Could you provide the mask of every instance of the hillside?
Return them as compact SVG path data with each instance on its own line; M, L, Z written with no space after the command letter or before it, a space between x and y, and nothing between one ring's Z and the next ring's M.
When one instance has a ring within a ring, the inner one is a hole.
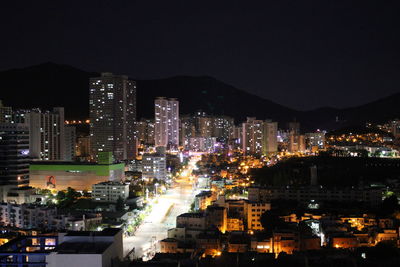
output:
M289 108L239 89L211 77L203 76L178 76L169 78L154 80L137 80L137 91L138 117L153 118L153 102L155 97L160 96L175 97L179 99L181 114L187 114L202 110L210 114L233 116L237 122L243 121L248 116L253 116L262 119L272 119L278 121L282 127L287 122L295 118L302 123L303 129L312 130L317 128L326 129L336 129L353 125L362 124L366 121L380 121L400 117L400 93L360 106L346 109L322 108L303 112ZM97 72L86 72L70 66L51 63L45 63L39 65L18 69L14 69L0 72L0 98L6 105L18 108L40 107L45 109L57 106L63 106L66 110L66 119L84 119L88 117L88 81L90 77L99 76Z

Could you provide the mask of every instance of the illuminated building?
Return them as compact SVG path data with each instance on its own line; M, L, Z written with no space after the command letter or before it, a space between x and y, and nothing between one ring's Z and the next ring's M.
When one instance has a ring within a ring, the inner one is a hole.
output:
M29 155L29 128L26 124L12 123L0 123L0 183L5 185L9 184L10 185L21 186L28 185L29 181L29 164L30 160Z
M102 73L101 77L90 78L89 89L90 87L90 136L92 156L97 155L98 152L109 151L113 153L114 158L118 160L133 159L134 155L133 141L134 137L134 122L136 119L136 83L126 76L120 75L114 75L111 73Z
M76 127L71 125L66 125L64 126L65 138L65 155L64 159L68 161L71 161L75 159L76 149Z
M134 125L135 136L141 143L150 145L154 145L154 121L152 120L147 120L143 119L135 122Z
M277 124L276 122L257 120L251 117L248 117L246 122L242 123L242 128L241 141L243 152L246 154L257 154L257 155L273 153L277 152Z
M1 186L0 187L0 202L11 203L19 204L30 203L40 203L43 201L44 197L43 195L39 195L36 193L37 189L27 186L23 186L17 187L13 185L3 185Z
M2 101L0 99L0 123L4 123L12 121L11 120L12 113L12 109L11 107L7 107L3 105Z
M114 164L103 155L99 153L99 163L78 162L44 161L32 162L29 167L30 173L30 186L42 189L48 189L65 190L69 187L79 190L91 190L93 184L108 181L114 181L119 182L123 180L125 167L123 163L118 164Z
M120 197L122 200L126 200L129 196L129 186L128 184L124 184L120 182L102 182L100 183L94 184L92 187L92 198L94 201L105 202L112 202L116 203Z
M55 235L24 236L14 239L0 247L0 266L7 266L42 267L46 266L53 267L85 266L86 267L108 267L116 265L123 260L123 249L122 230L117 228L107 228L101 231L72 231Z
M185 148L188 150L192 151L201 152L207 152L211 153L214 152L217 142L215 137L191 137L189 140L189 141Z
M277 134L278 128L278 123L276 122L272 122L264 121L263 124L262 135L263 133L262 144L262 153L265 155L273 153L275 153L278 151L277 138L278 132Z
M83 136L77 138L76 152L76 156L82 158L87 158L89 157L91 152L90 145L90 137L86 136L81 137Z
M60 107L56 107L51 111L43 111L39 109L25 110L18 110L13 112L12 121L14 123L23 123L29 126L29 156L33 158L44 160L65 160L65 149L66 151L65 142L64 111L64 108Z
M199 210L204 211L207 207L207 206L211 205L212 199L212 192L210 191L203 191L201 192L195 196L195 201L194 199L195 207L194 205L195 210Z
M172 148L176 149L179 145L179 102L176 98L167 99L163 97L159 97L155 99L155 147L160 146Z
M369 203L371 206L376 207L382 202L382 189L376 188L368 188L329 188L314 186L304 186L300 187L284 186L272 186L268 187L248 187L248 197L249 201L260 202L270 202L271 200L278 199L293 200L307 204L313 200L319 203L326 201L357 201Z
M246 206L247 212L247 229L250 230L260 231L264 229L261 223L261 218L262 214L271 209L271 205L270 203L258 202L248 202Z
M246 122L242 123L242 148L244 153L247 154L261 154L262 152L263 129L262 128L263 121L261 120L256 120L256 118L250 117L248 117Z
M190 146L190 142L191 138L199 138L198 140L204 139L202 140L212 140L209 138L214 138L220 142L226 143L230 137L232 131L233 123L233 118L225 116L212 116L208 115L204 112L199 111L193 116L185 116L181 118L181 145L183 146L188 150L193 150Z
M323 132L314 132L310 133L306 133L305 135L306 141L306 145L308 150L311 151L322 149L324 148L325 144L325 133Z
M227 229L227 208L216 205L211 205L206 208L205 216L206 220L206 225L208 229L218 228L218 229L221 233L225 233Z
M166 156L165 154L157 153L149 154L151 153L145 153L142 158L142 178L145 179L150 179L165 180L167 175L166 164Z
M400 120L395 120L391 122L391 131L394 137L398 139L399 137L400 139Z

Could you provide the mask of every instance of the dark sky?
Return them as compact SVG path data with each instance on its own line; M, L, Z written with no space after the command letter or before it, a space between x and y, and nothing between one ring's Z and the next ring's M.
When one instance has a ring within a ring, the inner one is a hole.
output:
M400 79L400 18L398 1L344 1L334 0L303 1L299 0L255 1L190 0L182 1L165 0L95 1L42 1L5 1L0 8L0 70L31 65L48 61L67 64L89 71L110 71L141 79L161 78L176 75L209 75L240 88L293 108L308 109L323 106L345 107L362 104L399 91Z

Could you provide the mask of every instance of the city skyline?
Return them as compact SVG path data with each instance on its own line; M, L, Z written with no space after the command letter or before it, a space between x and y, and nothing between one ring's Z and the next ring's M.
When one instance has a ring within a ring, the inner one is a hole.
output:
M6 2L0 10L0 28L4 37L0 47L0 266L51 267L202 266L238 266L325 267L338 265L364 267L398 266L400 255L400 77L400 49L398 3L338 1L188 1L95 1L65 2L45 0L34 2Z

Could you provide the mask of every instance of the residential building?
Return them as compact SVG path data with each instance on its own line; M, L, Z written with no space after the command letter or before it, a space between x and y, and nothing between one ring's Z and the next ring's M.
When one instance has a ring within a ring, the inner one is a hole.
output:
M262 153L263 131L263 125L262 127L263 121L261 120L256 120L256 118L252 117L248 117L246 122L242 123L242 149L245 154L260 154Z
M270 203L262 202L248 202L246 205L247 213L246 211L247 217L247 229L249 230L260 231L264 229L261 223L261 217L266 211L271 209L271 205Z
M325 132L322 132L319 131L315 132L307 133L305 134L306 142L306 146L307 150L312 151L317 151L324 148L325 146Z
M65 142L64 140L65 146L65 153L64 160L69 161L71 161L75 159L76 151L76 127L72 125L66 125L64 126L65 130Z
M160 146L172 148L176 149L179 145L179 102L176 98L167 99L163 97L159 97L155 99L155 128L154 126L155 134L155 145L156 147Z
M0 202L10 203L15 204L28 204L35 203L39 204L43 202L45 196L37 194L37 190L34 188L27 186L22 186L18 187L13 185L3 185L1 186L0 187Z
M210 205L211 205L213 199L211 191L203 191L201 192L195 196L195 201L194 199L195 207L194 205L195 210L199 210L204 211Z
M12 109L13 108L4 106L2 101L0 99L0 123L7 123L11 122L12 113Z
M222 233L225 233L227 229L227 208L216 205L211 205L206 208L205 216L207 229L211 229L216 228Z
M125 184L120 182L100 182L102 183L94 184L92 187L92 198L94 201L105 202L112 202L116 203L120 197L124 202L129 196L129 184Z
M165 180L167 175L166 164L166 156L165 154L157 153L144 153L142 159L142 178L145 179L152 179Z
M196 230L205 230L206 228L206 218L204 213L185 213L176 217L176 227L179 228L184 228Z
M29 129L29 156L33 158L44 160L65 160L65 152L66 148L65 141L64 112L64 108L60 107L56 107L51 111L43 111L39 109L25 110L18 110L12 113L12 123L22 123L27 125Z
M278 132L277 134L278 128L278 123L276 122L264 121L262 127L262 136L263 134L262 143L262 152L265 156L272 153L276 153L278 151L277 138Z
M90 157L91 152L90 143L90 137L88 136L80 136L77 138L76 151L76 156L80 158L81 159L89 159Z
M269 202L274 199L294 200L306 204L312 201L319 203L326 201L356 201L368 203L373 207L377 207L382 201L382 189L378 188L363 187L361 188L331 188L315 186L294 187L290 186L275 187L271 186L272 187L248 187L248 197L249 201L260 202Z
M0 123L0 184L6 185L25 186L29 184L29 164L30 160L29 155L29 127L24 124L16 123Z
M141 143L149 145L154 145L154 141L155 131L154 126L155 128L154 121L152 120L143 119L135 122L134 127L135 132L135 136L139 141Z
M90 90L90 136L92 155L94 158L100 152L108 151L112 152L116 160L134 159L133 143L134 135L134 122L136 119L136 83L123 75L115 75L111 73L103 73L100 77L90 78L89 86Z
M107 228L98 232L92 232L72 231L65 233L60 233L57 235L45 235L23 236L14 239L5 244L0 247L0 266L22 266L31 267L35 266L44 267L44 266L53 267L83 266L88 267L105 267L120 266L123 259L123 253L122 230L114 228Z

